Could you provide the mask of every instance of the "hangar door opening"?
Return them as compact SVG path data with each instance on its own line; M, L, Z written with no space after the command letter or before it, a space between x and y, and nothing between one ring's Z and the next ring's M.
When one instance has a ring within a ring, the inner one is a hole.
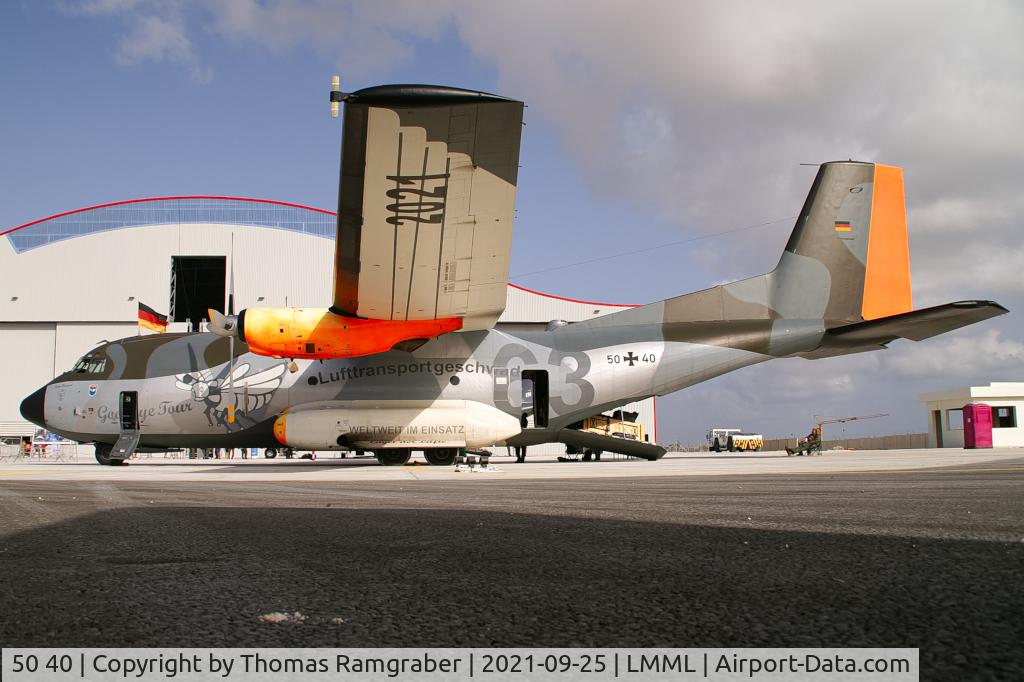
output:
M191 329L198 329L199 322L207 318L209 308L224 311L225 302L226 280L226 256L172 256L170 304L170 319L174 322L182 322L191 321Z

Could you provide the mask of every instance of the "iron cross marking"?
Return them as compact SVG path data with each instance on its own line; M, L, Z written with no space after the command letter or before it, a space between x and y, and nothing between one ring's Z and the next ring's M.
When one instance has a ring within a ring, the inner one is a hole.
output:
M624 358L625 361L628 362L632 368L639 359L631 350Z

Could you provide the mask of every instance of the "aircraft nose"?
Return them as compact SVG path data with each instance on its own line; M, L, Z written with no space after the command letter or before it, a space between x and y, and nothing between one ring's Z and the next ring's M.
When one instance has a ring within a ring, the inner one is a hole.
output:
M45 426L44 421L44 406L46 387L44 386L25 398L22 402L20 408L21 415L27 420L39 426Z

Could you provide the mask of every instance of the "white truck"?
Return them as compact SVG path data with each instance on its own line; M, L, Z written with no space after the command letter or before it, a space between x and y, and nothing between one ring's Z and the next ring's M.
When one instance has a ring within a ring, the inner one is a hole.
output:
M731 452L736 451L758 451L763 447L764 443L763 435L757 434L743 433L739 428L712 428L707 435L707 442L709 451L720 452L725 449Z

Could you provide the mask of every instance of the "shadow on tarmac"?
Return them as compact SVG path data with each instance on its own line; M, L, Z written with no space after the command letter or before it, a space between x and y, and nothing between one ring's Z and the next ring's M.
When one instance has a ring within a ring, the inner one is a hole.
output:
M349 509L319 508L134 507L93 513L0 538L0 641L13 646L919 646L924 678L974 678L982 669L1010 677L1022 674L1024 631L1024 544L750 529L462 510ZM307 617L302 623L268 624L257 619L261 614L296 611Z

